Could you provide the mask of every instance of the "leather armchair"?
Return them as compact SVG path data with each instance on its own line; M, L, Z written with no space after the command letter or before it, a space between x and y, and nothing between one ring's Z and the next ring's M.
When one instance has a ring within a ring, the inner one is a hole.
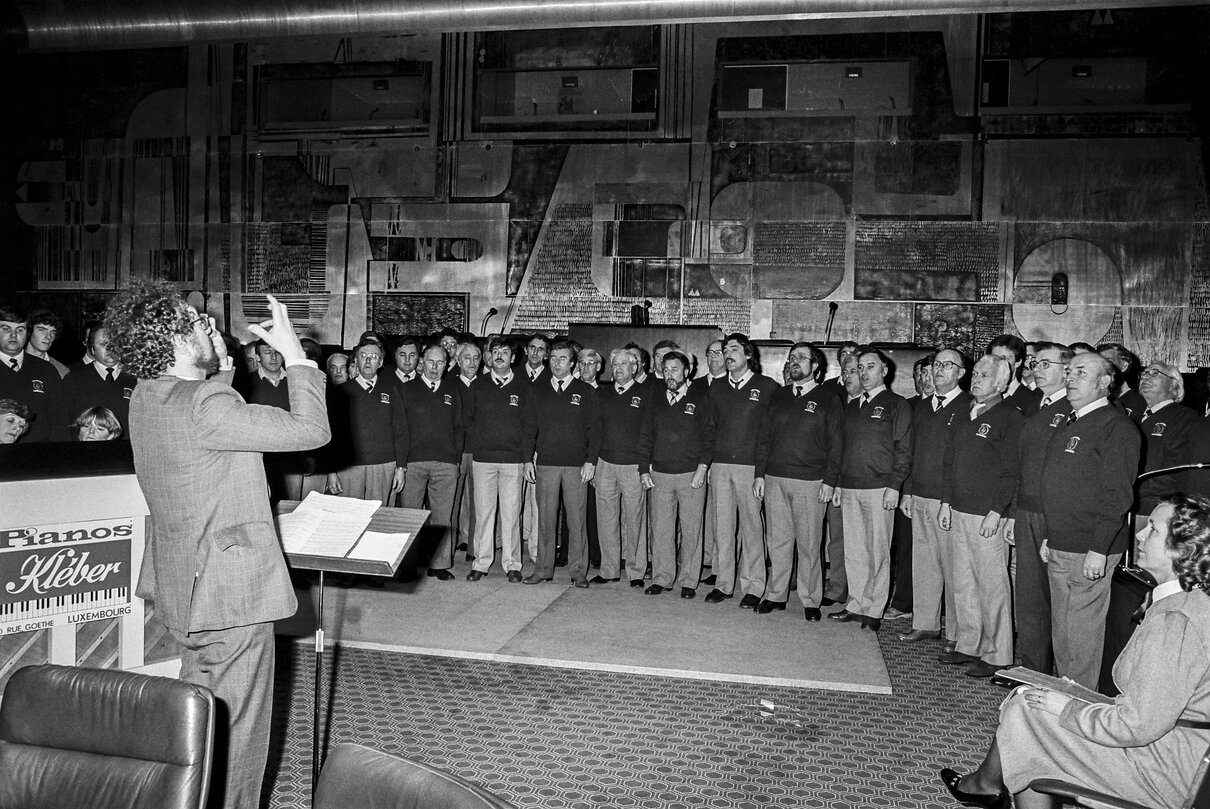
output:
M180 681L116 670L85 669L52 665L38 665L18 670L7 683L0 706L0 809L37 809L59 807L82 809L199 809L205 804L209 785L213 744L214 698L207 688Z
M325 762L314 797L313 809L346 809L351 806L360 809L513 809L512 805L467 781L418 761L381 752L361 745L346 743L336 747Z

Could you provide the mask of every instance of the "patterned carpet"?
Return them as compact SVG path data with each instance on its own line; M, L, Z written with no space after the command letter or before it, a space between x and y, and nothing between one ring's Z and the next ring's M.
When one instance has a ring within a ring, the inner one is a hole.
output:
M997 707L1006 692L990 683L962 676L962 668L938 664L939 642L903 643L894 634L907 624L888 623L879 635L895 694L891 696L760 686L554 668L348 648L328 652L326 672L332 683L327 747L349 740L423 760L471 780L520 806L551 809L603 807L763 809L767 807L849 809L860 807L953 807L934 774L941 765L966 770L981 758L994 728ZM313 654L309 645L280 641L275 728L265 798L272 809L309 807Z

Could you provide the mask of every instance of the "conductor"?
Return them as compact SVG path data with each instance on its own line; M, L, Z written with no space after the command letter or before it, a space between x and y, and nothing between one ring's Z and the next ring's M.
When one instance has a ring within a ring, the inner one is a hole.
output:
M293 615L297 605L270 511L262 453L311 450L330 440L324 395L324 374L305 355L282 304L269 295L271 319L249 329L283 356L289 383L289 410L247 403L231 386L233 363L212 318L186 303L174 286L160 282L134 282L111 303L104 322L123 364L140 379L130 405L130 428L136 475L150 510L150 532L137 594L153 601L158 615L182 649L181 679L211 688L228 722L218 726L216 738L227 737L226 749L216 744L213 796L230 809L257 809L268 751L274 670L273 621Z

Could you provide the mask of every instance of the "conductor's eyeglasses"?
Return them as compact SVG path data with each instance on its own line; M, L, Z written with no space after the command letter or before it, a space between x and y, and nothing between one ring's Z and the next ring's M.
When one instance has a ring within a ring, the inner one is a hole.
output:
M962 369L962 363L946 360L944 361L934 361L932 368L938 368L944 371L948 371L952 369Z

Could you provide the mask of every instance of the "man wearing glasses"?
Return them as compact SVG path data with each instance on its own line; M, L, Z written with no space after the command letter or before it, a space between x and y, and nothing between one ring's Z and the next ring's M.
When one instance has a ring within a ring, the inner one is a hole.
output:
M1144 456L1143 471L1147 472L1184 464L1191 432L1197 420L1196 412L1180 405L1185 395L1183 378L1175 367L1165 363L1153 362L1140 374L1139 391L1146 405L1141 414L1139 424L1142 435ZM1163 498L1183 490L1181 474L1156 475L1141 482L1138 489L1139 502L1135 513L1136 532L1145 525L1147 517Z
M1031 368L1036 386L1043 397L1037 409L1027 413L1020 432L1017 502L1005 529L1006 540L1015 545L1016 565L1014 608L1017 633L1017 652L1024 666L1049 674L1054 661L1051 636L1051 596L1046 561L1048 555L1046 527L1042 511L1040 480L1048 446L1055 433L1065 426L1071 408L1065 385L1065 366L1076 355L1066 346L1051 342L1038 342Z
M304 353L283 305L269 296L272 319L249 329L283 355L290 384L290 410L246 403L231 386L233 363L211 318L186 304L175 287L163 282L135 282L111 302L105 319L114 349L124 366L140 379L131 399L130 422L136 475L151 514L147 554L137 593L155 601L157 615L181 647L181 678L210 688L227 709L226 750L216 754L216 783L225 784L226 795L217 796L222 806L252 809L258 806L268 751L274 672L273 621L294 615L297 605L269 506L262 452L307 451L325 444L330 436L324 397L324 374Z

